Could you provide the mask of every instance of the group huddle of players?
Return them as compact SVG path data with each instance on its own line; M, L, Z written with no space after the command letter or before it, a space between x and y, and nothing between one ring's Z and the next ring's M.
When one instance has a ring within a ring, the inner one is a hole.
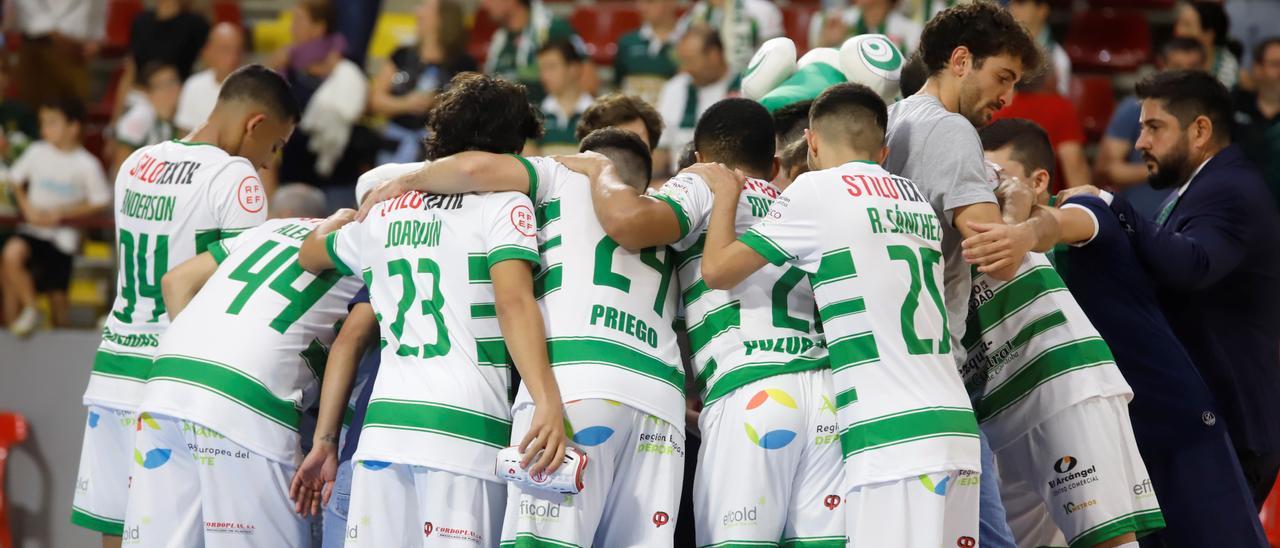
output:
M974 61L961 52L943 62L925 90L888 107L878 93L856 83L835 84L816 96L808 110L804 165L779 178L773 117L759 102L735 97L710 106L696 123L694 165L650 191L651 147L635 134L615 127L593 131L574 157L521 157L518 152L540 129L522 87L477 74L458 75L432 111L426 163L377 167L356 187L361 209L321 218L269 218L258 173L288 138L299 113L282 78L257 65L230 75L208 122L187 139L141 148L123 163L115 196L172 203L163 215L118 207L119 290L85 396L89 416L72 521L138 546L302 546L311 543L311 519L325 486L297 477L303 410L319 407L314 443L333 453L352 389L353 367L326 368L326 355L363 286L376 319L382 355L356 451L347 546L671 546L682 488L688 399L700 400L698 468L692 488L698 546L978 547L980 484L998 474L981 462L980 432L995 450L1010 520L1021 541L1120 546L1166 525L1126 411L1131 391L1106 346L1045 258L1026 249L1049 249L1060 232L1045 225L1093 217L1090 200L1053 212L1027 202L1024 189L989 170L968 107L980 118L1036 60L1002 52ZM587 455L581 493L566 495L503 482L495 473L498 451L516 445L530 475L553 474L570 446ZM1025 34L1000 9L979 2L943 12L922 38L986 17L985 28ZM950 88L967 77L992 79L995 92L975 98ZM168 165L190 170L191 177L163 178Z

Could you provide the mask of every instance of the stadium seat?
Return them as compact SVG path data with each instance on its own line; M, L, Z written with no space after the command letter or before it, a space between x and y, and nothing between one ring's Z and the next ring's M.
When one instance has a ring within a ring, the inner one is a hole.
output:
M628 3L620 2L578 6L573 12L569 20L570 24L583 39L586 44L590 57L599 64L611 64L617 52L617 41L621 36L638 28L643 24L639 10Z
M115 56L122 55L127 51L130 40L131 29L133 20L145 9L142 0L109 0L107 7L107 26L102 51L104 55Z
M26 439L27 435L27 424L25 419L22 415L15 413L0 413L0 548L11 548L13 544L12 533L8 517L8 505L4 490L8 450Z
M784 35L792 39L796 45L798 55L803 55L808 49L808 41L810 18L820 9L816 4L808 5L799 5L793 4L782 8Z
M378 18L368 48L367 57L374 59L386 59L399 47L417 42L417 19L415 15L410 13L384 12Z
M1077 13L1072 18L1064 46L1072 64L1073 70L1080 71L1110 72L1133 71L1150 59L1152 50L1150 30L1147 20L1141 13L1133 11L1118 11L1110 9L1084 11Z
M242 13L239 0L214 0L212 4L213 21L214 25L225 22L239 26L243 26Z
M467 51L482 68L487 55L490 40L497 29L497 24L490 18L485 10L479 8L473 15L468 38Z
M1116 103L1111 78L1107 76L1077 76L1071 78L1069 93L1069 98L1075 107L1080 117L1088 142L1097 142L1105 131Z
M1108 7L1126 9L1136 9L1159 10L1170 9L1175 6L1177 0L1089 0L1090 5L1095 8L1104 8Z

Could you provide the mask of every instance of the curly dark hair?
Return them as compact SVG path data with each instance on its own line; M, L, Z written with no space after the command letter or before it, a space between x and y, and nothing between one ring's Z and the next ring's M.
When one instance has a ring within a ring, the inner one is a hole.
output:
M984 60L992 56L1008 54L1021 60L1024 73L1029 75L1039 73L1044 56L1035 41L1019 23L1004 8L985 0L979 0L974 2L955 6L940 13L929 21L921 36L919 49L930 76L936 74L945 68L954 50L962 46L967 47L973 57L974 66L980 68Z
M641 120L646 130L651 151L656 148L664 129L664 122L655 108L638 96L619 93L614 93L596 99L581 116L575 131L575 137L580 141L595 130Z
M480 151L496 153L520 153L526 141L543 136L543 122L530 103L525 86L472 72L463 72L454 77L429 113L426 128L429 134L425 141L426 159L434 160L465 151Z

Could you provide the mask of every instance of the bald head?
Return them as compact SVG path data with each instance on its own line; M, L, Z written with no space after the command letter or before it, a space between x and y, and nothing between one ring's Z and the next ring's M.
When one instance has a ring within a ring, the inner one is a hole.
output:
M322 218L328 215L324 192L319 189L304 183L288 183L277 189L270 199L270 210L272 218Z
M208 67L214 70L217 80L221 81L241 64L245 45L245 38L242 29L237 25L227 22L223 22L215 26L211 31L202 54L202 60Z

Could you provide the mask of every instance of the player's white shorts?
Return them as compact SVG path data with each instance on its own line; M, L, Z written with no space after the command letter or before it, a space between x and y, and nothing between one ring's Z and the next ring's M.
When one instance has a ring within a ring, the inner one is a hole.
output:
M697 546L789 541L812 547L842 547L846 544L842 503L843 466L829 369L823 369L771 377L740 387L703 410L699 422L702 439L693 491Z
M122 534L129 486L130 466L136 427L135 412L90 404L87 408L87 416L71 517L72 523L105 534L118 536Z
M1064 538L1070 546L1090 546L1126 533L1143 534L1164 524L1153 488L1135 441L1125 399L1121 397L1095 397L1076 404L1053 415L996 454L1008 520L1020 546L1060 545Z
M573 445L588 455L581 493L570 496L510 487L502 536L502 546L611 547L672 547L683 479L684 443L683 429L623 404L601 399L585 399L566 403L565 410ZM534 405L522 405L513 414L512 443L518 443L529 429L534 410Z
M287 491L296 466L270 460L255 454L212 430L192 422L158 414L144 412L139 415L123 541L124 546L153 547L259 547L306 546L312 540L312 523L295 514Z
M345 546L366 548L401 547L497 547L507 487L502 483L415 465L362 460L353 463L352 491L347 516Z
M899 480L853 487L845 497L845 519L850 548L931 548L944 547L973 548L979 545L978 533L980 473L971 471L949 471L922 475Z

